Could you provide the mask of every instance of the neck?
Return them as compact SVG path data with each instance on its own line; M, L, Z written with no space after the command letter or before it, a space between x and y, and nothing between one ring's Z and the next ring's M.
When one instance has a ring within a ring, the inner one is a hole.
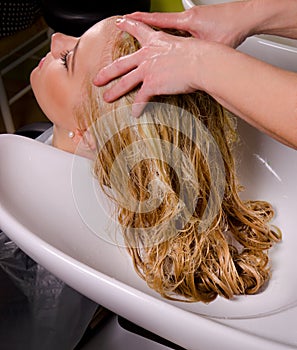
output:
M91 150L83 141L82 137L80 137L78 141L77 139L78 135L73 138L69 138L69 131L61 128L54 125L53 130L53 139L52 146L65 151L71 153L93 160L95 155L94 151Z
M55 147L71 153L75 153L77 145L73 142L73 141L68 135L69 131L66 130L56 126L57 125L54 125L53 130L53 146Z

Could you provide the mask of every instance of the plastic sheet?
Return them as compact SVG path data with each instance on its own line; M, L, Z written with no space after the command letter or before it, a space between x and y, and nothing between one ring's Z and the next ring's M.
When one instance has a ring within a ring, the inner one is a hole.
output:
M82 337L98 306L98 305L75 291L34 261L16 246L1 230L0 232L0 348L4 350L17 350L21 349L36 350L72 350Z

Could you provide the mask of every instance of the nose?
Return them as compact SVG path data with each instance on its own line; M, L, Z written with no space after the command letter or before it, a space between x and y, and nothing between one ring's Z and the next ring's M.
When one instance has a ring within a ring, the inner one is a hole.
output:
M62 52L69 50L69 51L73 49L78 39L74 37L65 35L61 33L56 33L52 35L51 40L51 52L54 58L58 58L60 57Z

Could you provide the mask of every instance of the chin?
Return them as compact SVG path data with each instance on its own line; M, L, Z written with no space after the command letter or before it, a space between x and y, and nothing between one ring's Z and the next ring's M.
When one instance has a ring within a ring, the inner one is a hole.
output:
M35 77L38 67L37 67L33 70L32 71L30 75L30 81L31 87L33 91L33 92L35 96Z

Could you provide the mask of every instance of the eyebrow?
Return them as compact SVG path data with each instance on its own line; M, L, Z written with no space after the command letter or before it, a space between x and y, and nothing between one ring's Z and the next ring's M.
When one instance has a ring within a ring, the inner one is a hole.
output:
M73 55L71 65L72 74L74 74L75 63L76 59L75 61L77 51L80 41L80 39L79 39L76 44L73 50Z

